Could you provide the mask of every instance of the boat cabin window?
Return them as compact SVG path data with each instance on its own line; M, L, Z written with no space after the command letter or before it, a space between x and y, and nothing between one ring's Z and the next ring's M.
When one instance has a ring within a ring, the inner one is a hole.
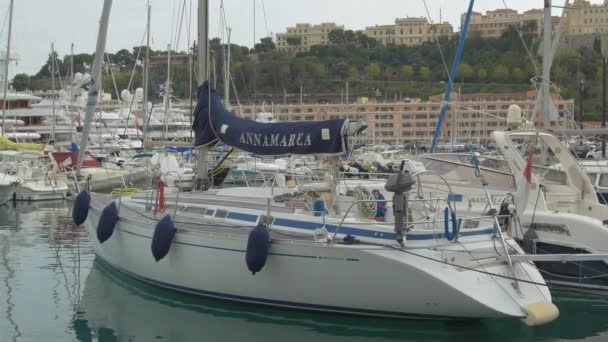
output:
M597 174L593 173L589 173L591 174L588 174L588 176L592 184L594 185L596 184Z
M519 151L523 159L527 162L530 153L533 153L532 159L533 167L533 172L538 176L542 177L543 183L547 184L562 185L568 185L568 178L561 165L561 163L550 146L541 138L537 138L536 136L522 136L512 135L511 138L515 144L520 146Z
M599 184L597 184L601 187L608 187L608 174L601 174L599 180Z
M260 216L259 224L264 224L268 226L272 225L274 221L274 217L273 216L261 215Z
M215 217L221 218L225 218L227 216L228 212L227 210L218 209L215 214Z

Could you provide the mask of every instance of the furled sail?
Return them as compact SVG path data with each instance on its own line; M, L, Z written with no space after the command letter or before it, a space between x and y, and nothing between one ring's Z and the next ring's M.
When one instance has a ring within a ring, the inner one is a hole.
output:
M258 122L241 118L226 109L221 102L215 90L210 88L208 80L198 88L198 99L194 114L193 129L195 133L195 146L212 146L221 141L227 145L259 155L271 155L276 156L285 155L320 154L340 154L348 150L348 136L362 131L367 127L364 121L351 121L344 119L321 121L267 123Z

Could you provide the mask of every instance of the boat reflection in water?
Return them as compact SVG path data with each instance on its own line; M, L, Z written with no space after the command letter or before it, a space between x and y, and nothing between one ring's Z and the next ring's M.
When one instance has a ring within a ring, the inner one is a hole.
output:
M516 321L503 320L453 321L386 319L366 318L284 310L207 299L157 288L134 279L117 272L98 259L94 263L87 278L78 312L72 326L78 341L150 341L154 340L177 341L205 340L210 341L301 341L305 340L324 341L374 341L401 340L434 341L445 339L452 341L490 340L530 340L579 339L591 337L606 338L608 326L605 316L608 300L592 300L583 298L556 296L556 303L560 308L562 314L556 322L542 327L530 328Z

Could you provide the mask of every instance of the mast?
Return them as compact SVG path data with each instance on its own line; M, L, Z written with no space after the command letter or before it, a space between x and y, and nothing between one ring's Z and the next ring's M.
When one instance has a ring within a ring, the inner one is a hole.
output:
M227 45L225 49L226 52L224 66L224 104L226 109L230 110L230 74L231 52L231 28L227 28Z
M170 82L171 60L171 44L168 44L168 51L167 72L167 76L165 88L164 99L164 126L162 136L162 140L165 140L167 131L168 118L169 106L169 102L171 97L170 86Z
M349 83L347 80L345 83L345 98L347 113L347 115L350 115L350 109L349 92Z
M188 62L189 64L188 75L189 73L188 82L189 83L188 90L190 106L190 139L192 143L194 143L193 138L193 131L192 127L193 123L193 106L192 87L193 61L193 57L194 49L190 47L191 40L190 36L192 25L191 26L192 12L192 1L190 1L189 6L189 15L188 22L187 39L188 43L189 55Z
M73 111L73 97L74 75L74 45L75 44L71 43L70 56L70 80L71 80L69 89L70 103L70 107L69 112L72 113ZM74 140L73 139L73 121L70 121L69 131L70 137L70 141Z
M146 50L144 62L143 81L144 87L143 102L143 112L144 110L143 125L142 148L145 148L146 137L147 133L148 113L149 81L149 56L150 44L151 6L148 0L147 9L147 21L146 44Z
M55 92L55 58L54 43L51 43L51 73L52 87L51 91L52 101L52 121L51 140L54 144L55 136L55 122L56 118L55 97L54 90Z
M541 88L543 101L542 102L542 127L549 127L551 118L550 111L550 106L551 102L549 89L550 83L551 57L551 31L552 27L551 16L551 0L544 0L544 23L543 46L543 59L542 82Z
M5 119L7 104L8 76L9 78L8 72L10 60L11 37L12 31L12 20L13 16L14 0L10 0L9 18L9 22L7 44L7 48L5 56L3 84L3 100L2 123L2 132L4 135L5 129Z
M207 66L208 50L208 0L198 0L198 57L197 55L198 63L198 76L199 74L198 87L208 78ZM203 146L198 148L197 159L197 186L203 185L207 182L208 176L208 146Z
M76 176L79 177L82 164L88 145L88 139L91 123L97 103L101 80L101 72L106 43L106 39L108 28L108 21L112 4L112 0L104 0L104 3L102 13L100 20L95 57L93 62L90 85L83 129L80 146L81 153L78 154L78 160L76 172Z
M465 19L465 21L461 29L461 34L459 40L455 57L449 77L448 86L444 98L440 114L437 123L432 142L431 149L431 153L434 152L437 142L448 107L448 104L450 100L450 96L453 88L453 81L456 74L457 70L462 54L470 20L471 15L474 3L474 0L470 0L468 10Z

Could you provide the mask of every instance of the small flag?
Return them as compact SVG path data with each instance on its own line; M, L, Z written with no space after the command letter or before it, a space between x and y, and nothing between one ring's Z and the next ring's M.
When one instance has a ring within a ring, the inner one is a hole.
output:
M81 125L81 118L79 113L76 117L76 120L78 124L78 127L82 126Z
M139 132L140 132L139 128L139 124L137 119L136 118L135 123L136 132L138 139L139 137Z
M523 175L526 180L528 184L531 184L532 172L532 167L534 151L534 144L531 144L530 152L529 153L526 164L523 171Z

